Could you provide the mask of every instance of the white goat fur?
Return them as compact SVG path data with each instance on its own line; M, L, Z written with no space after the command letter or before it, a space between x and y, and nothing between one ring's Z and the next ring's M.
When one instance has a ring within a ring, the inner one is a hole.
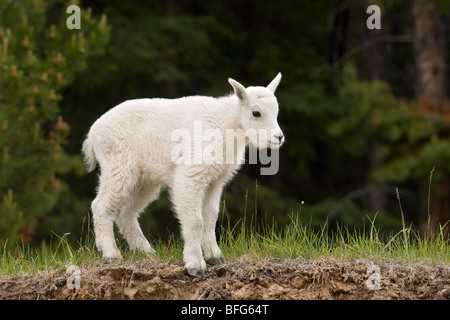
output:
M233 176L242 163L246 145L251 142L260 148L278 148L284 143L283 134L277 122L278 104L274 93L281 79L281 73L266 87L244 87L230 77L229 82L234 90L234 94L218 98L202 96L193 96L176 99L139 99L126 101L109 110L93 124L83 145L83 152L89 172L94 170L98 161L101 170L97 195L92 204L93 220L97 247L105 259L120 259L121 255L115 243L113 227L114 220L132 250L141 250L148 253L155 253L143 234L137 220L139 215L149 203L157 198L161 187L168 186L173 208L180 223L184 246L183 255L186 269L192 274L206 270L205 259L220 262L222 253L216 242L215 229L223 187ZM176 129L185 128L193 135L193 123L201 120L203 130L220 130L224 137L226 129L234 129L236 144L228 145L224 150L224 154L232 151L235 156L234 163L192 164L178 163L170 157L176 142L172 141L171 136ZM268 139L262 142L254 137L245 136L245 131L251 128L256 130L266 129L272 132ZM255 116L253 111L259 111L261 116Z

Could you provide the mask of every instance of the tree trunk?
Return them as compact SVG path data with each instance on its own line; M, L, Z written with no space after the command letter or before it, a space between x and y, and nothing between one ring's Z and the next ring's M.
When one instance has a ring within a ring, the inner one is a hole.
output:
M434 113L440 113L447 96L446 87L446 54L445 31L445 22L442 16L432 1L426 0L414 0L412 7L415 33L413 41L416 69L416 92L420 105L431 110L426 110Z
M443 17L433 2L428 0L414 0L412 4L412 11L415 31L413 40L416 70L416 95L418 100L419 110L424 114L441 120L450 110L445 110L449 105L445 103L447 98L446 59L445 26L445 22ZM428 196L428 190L429 180L425 179L419 189L420 203L418 216L420 230L425 234L433 233L436 234L439 230L439 225L443 226L449 219L450 202L450 177L446 174L441 174L442 178L438 181L433 181L430 198Z
M383 75L384 65L384 58L383 43L382 41L377 44L369 46L365 51L366 67L366 76L370 81L381 80ZM378 37L382 36L383 29L367 29L366 34L367 38L367 42L375 41ZM379 0L367 0L366 2L367 6L372 5L376 5L380 7L381 15L381 21L383 21L383 15L384 9L381 4Z
M330 65L332 65L340 61L340 60L346 51L347 41L347 34L349 18L349 11L346 4L340 4L333 10L332 15L332 22L333 26L330 47L330 55L329 59Z
M365 50L365 56L366 64L365 77L370 81L378 81L382 80L384 69L384 57L383 42L379 42L378 44L370 46ZM369 193L369 204L371 208L381 216L386 210L386 196L378 186L373 186ZM368 171L371 172L381 164L381 160L378 154L378 145L376 141L372 140L370 143L368 153ZM366 33L367 41L375 41L378 37L382 36L382 29L367 29ZM374 4L381 8L381 15L384 11L379 1L367 0L366 3L367 6ZM380 21L383 21L382 16Z

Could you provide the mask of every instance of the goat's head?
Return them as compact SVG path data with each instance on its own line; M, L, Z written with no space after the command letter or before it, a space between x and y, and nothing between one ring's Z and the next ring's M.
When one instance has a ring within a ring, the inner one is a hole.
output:
M245 88L238 82L229 77L229 82L233 88L235 93L238 98L241 108L241 114L240 123L243 129L246 133L246 136L252 144L259 148L279 148L285 142L284 135L277 122L278 110L278 103L274 93L281 80L281 73L278 74L267 87L255 86Z

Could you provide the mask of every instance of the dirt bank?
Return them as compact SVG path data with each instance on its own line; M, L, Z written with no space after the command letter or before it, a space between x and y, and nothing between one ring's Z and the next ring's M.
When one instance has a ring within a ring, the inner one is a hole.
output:
M135 264L120 263L108 265L70 267L74 273L68 274L64 269L39 274L0 278L0 299L183 299L351 299L450 299L450 266L435 266L419 264L405 265L394 263L374 263L369 260L342 260L328 259L306 260L274 260L262 262L241 259L210 267L205 275L193 277L187 275L181 263L175 264L157 261L147 261Z

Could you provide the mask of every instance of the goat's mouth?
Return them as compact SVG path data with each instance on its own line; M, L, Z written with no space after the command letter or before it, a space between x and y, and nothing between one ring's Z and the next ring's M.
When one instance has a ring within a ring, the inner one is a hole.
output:
M272 142L274 141L268 140L267 143L267 147L271 149L277 149L281 147L284 143L284 140L280 141Z

